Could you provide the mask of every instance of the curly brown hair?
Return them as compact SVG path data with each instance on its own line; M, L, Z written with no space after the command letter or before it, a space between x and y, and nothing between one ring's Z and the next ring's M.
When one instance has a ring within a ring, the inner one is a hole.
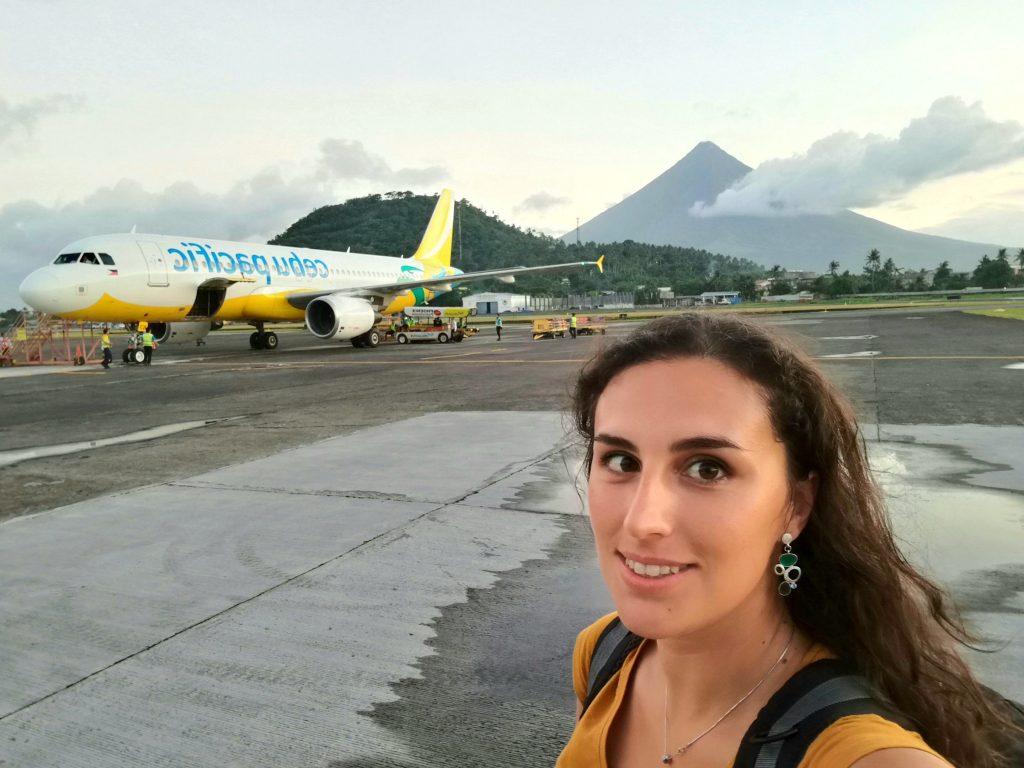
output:
M785 444L792 481L816 472L820 482L813 510L800 538L800 558L808 577L786 601L792 620L807 635L856 666L881 697L914 722L928 743L959 767L996 768L1006 763L1000 746L1008 733L1023 733L978 682L957 651L953 641L970 646L979 640L967 629L950 597L934 582L913 568L896 545L880 492L869 471L865 445L851 404L806 354L788 340L736 315L686 313L653 321L600 351L582 370L576 383L572 416L586 446L586 469L588 476L593 458L595 406L608 383L623 370L647 362L690 357L708 358L727 365L761 387L776 435Z

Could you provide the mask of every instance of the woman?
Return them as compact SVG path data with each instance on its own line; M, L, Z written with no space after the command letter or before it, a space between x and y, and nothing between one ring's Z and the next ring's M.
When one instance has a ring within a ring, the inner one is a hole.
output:
M587 448L590 514L601 572L617 610L581 632L574 651L574 686L578 701L576 728L557 766L674 766L723 768L732 764L760 712L773 710L798 680L830 664L845 664L866 680L882 713L845 716L824 728L800 756L800 768L941 768L949 765L991 767L1000 764L992 740L1014 726L986 696L949 641L970 639L942 591L907 562L895 545L850 406L807 356L783 339L737 317L691 314L654 321L602 352L582 370L575 390L574 417ZM603 633L619 623L638 637L606 683L588 697L591 658Z

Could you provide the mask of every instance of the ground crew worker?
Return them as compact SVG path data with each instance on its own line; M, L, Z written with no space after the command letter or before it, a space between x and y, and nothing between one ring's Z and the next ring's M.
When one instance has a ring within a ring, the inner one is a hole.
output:
M142 340L144 356L144 365L150 365L151 363L155 342L153 334L147 329L142 335Z
M577 335L577 318L574 312L570 317L569 326L570 334L573 339L576 339Z
M503 322L500 314L495 316L495 328L497 336L497 340L501 342L501 338L502 326Z
M112 350L108 327L104 326L102 330L101 343L103 358L101 365L105 369L109 369L112 358Z

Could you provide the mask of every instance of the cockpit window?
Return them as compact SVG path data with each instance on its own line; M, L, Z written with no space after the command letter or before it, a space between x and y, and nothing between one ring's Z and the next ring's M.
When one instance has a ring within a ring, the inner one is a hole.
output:
M81 263L86 264L99 264L99 261L94 253L83 253L81 259Z
M103 264L108 265L114 265L115 263L112 257L108 254L104 253L100 253L99 256Z
M81 255L80 253L66 253L58 256L54 263L55 264L61 264L76 263Z

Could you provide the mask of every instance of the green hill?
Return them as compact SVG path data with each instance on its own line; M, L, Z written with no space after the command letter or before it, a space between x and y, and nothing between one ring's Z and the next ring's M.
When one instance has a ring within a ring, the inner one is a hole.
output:
M570 292L640 290L644 295L658 286L671 286L679 293L695 294L703 290L740 289L764 273L764 267L753 262L691 248L649 245L628 241L618 243L577 245L508 224L464 200L458 202L452 264L467 272L509 266L525 266L595 259L605 253L605 275L592 271L520 278L514 286L496 282L473 284L473 290L496 290L555 296L567 293L562 278L568 278ZM436 196L421 196L406 192L393 192L382 195L376 194L317 209L271 240L271 244L390 255L414 253L436 202Z

